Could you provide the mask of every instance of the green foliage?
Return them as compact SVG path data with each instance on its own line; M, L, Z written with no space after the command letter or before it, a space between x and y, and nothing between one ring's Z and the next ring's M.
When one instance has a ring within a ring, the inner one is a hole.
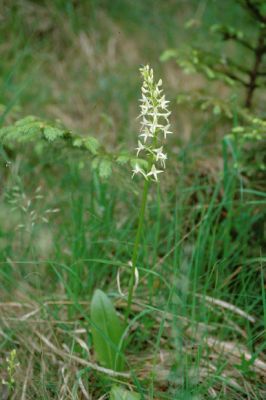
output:
M254 356L248 360L246 359L244 355L241 355L241 363L234 366L241 372L241 373L243 376L247 376L254 379L257 376L252 368L254 364L256 357L257 356Z
M216 24L211 27L211 32L220 34L223 36L224 40L231 39L235 39L240 40L245 39L245 36L243 32L239 30L238 30L234 27L225 25L217 24Z
M35 149L40 153L49 145L56 145L60 149L67 148L70 150L80 150L88 154L92 161L92 168L98 171L101 178L106 179L112 174L114 164L121 165L128 164L133 168L137 161L139 165L146 166L146 161L141 159L136 159L135 155L132 156L128 153L122 152L118 154L111 153L106 150L94 136L81 136L66 128L58 122L52 122L41 119L34 116L27 116L17 121L13 124L0 128L0 144L7 148L14 150L19 146L20 150L22 144L33 144Z
M242 153L239 167L242 173L244 173L248 176L252 176L256 175L259 180L261 176L264 181L266 170L266 120L261 119L251 115L252 114L246 114L244 119L245 123L232 128L232 133L226 136L235 143L234 144L239 146L242 151Z
M126 164L129 160L130 162L130 157L129 153L124 153L120 154L117 158L117 162L121 165L123 165Z
M11 163L1 163L2 199L0 218L1 361L0 380L7 377L5 360L13 347L19 349L20 368L15 375L15 398L55 399L60 397L99 399L109 397L113 382L120 386L115 392L135 387L141 398L200 400L216 396L220 400L265 399L263 345L266 311L263 242L265 196L263 189L249 190L246 179L241 179L228 154L232 147L238 163L238 142L249 156L251 146L262 148L263 141L248 139L254 128L263 130L243 108L237 82L232 86L210 79L202 90L188 93L181 122L191 127L191 138L187 143L175 109L173 115L172 155L169 159L169 172L157 192L150 192L139 264L142 285L137 291L129 332L133 337L127 363L128 378L111 377L93 368L94 345L87 327L91 326L87 300L96 287L116 294L116 265L124 270L132 256L132 236L136 230L138 203L131 190L130 167L136 161L123 149L128 149L128 135L134 134L139 80L135 65L148 59L170 84L173 78L167 65L158 65L158 51L179 43L195 44L192 31L182 32L182 20L192 15L210 24L222 21L243 32L242 40L255 38L256 29L247 31L249 21L241 16L236 2L202 1L134 1L130 0L72 1L56 0L13 2L5 0L1 12L1 86L0 101L8 106L0 111L0 121L7 125L20 118L21 114L65 115L81 135L50 133L45 138L39 130L31 141L7 140L4 149ZM110 179L103 183L98 173L102 159L110 161L112 168L125 171L126 179ZM230 135L224 155L224 176L216 167L220 147L212 144L210 137L220 133ZM227 49L243 67L252 63L253 55L229 45ZM199 25L202 50L212 50L216 33L211 36ZM40 212L49 216L49 224L31 224L31 211ZM115 143L121 151L110 154L97 140L96 132L106 138L109 148ZM235 306L256 319L255 324L233 312ZM61 160L68 159L67 168L61 162L50 168L49 163L57 153ZM199 114L188 109L193 104L204 116L205 125L198 123ZM70 131L57 122L40 121L66 132ZM206 300L205 295L229 305L231 309ZM7 196L18 183L22 195ZM96 172L91 173L82 159L89 159ZM121 288L127 285L127 274L121 273ZM262 101L259 105L263 121L265 108ZM215 20L218 7L225 13ZM8 397L0 383L0 396ZM22 209L33 200L27 214ZM17 228L24 220L28 229ZM253 151L257 161L262 151ZM110 121L101 117L103 109ZM191 84L202 82L197 76ZM85 165L87 174L78 168ZM20 209L14 211L14 200ZM56 213L49 213L55 208L61 209ZM261 91L255 91L258 100ZM28 156L30 163L22 162Z
M98 360L106 367L118 371L123 370L124 366L123 343L122 337L124 330L112 303L102 290L96 290L93 296L91 304L91 314L92 332L94 347Z
M141 398L139 394L135 392L129 391L121 387L117 386L113 386L110 393L110 400L140 400L140 398Z
M177 104L184 104L188 107L193 107L201 110L205 112L209 112L213 114L213 115L225 117L230 120L232 120L234 115L235 97L233 96L230 98L225 100L225 99L217 97L209 93L204 89L200 90L195 90L192 92L180 92L177 97Z
M234 26L223 24L213 24L210 28L210 35L214 34L213 41L214 44L210 50L206 51L206 46L183 46L178 49L171 49L164 52L161 57L162 62L171 59L175 59L178 65L182 68L185 73L199 73L209 80L222 82L229 86L239 86L245 88L246 92L245 106L250 108L252 103L254 93L256 89L266 87L266 82L265 78L266 72L265 64L263 60L266 50L266 17L261 3L255 0L238 0L245 14L252 19L252 30L256 33L257 38L250 37L249 32L244 32L243 29L238 29ZM236 48L240 46L246 56L252 55L254 60L251 65L241 62ZM223 45L228 41L234 42L235 48L232 52ZM186 24L186 28L193 28L198 25L194 19Z
M78 138L73 141L73 146L76 147L81 148L85 148L90 151L93 155L97 155L98 151L100 147L100 144L96 138L92 137L87 137L85 138Z
M99 171L100 177L105 178L109 177L111 175L112 169L112 164L110 160L106 159L102 159L99 164Z
M74 142L77 140L73 133L69 130L68 130L58 123L53 123L45 121L34 116L28 116L19 120L12 125L5 127L0 128L0 140L1 144L7 147L14 148L17 143L39 142L45 144L45 142L51 143L69 139L71 144L71 145L75 146Z
M264 115L260 115L254 111L250 111L254 98L255 90L266 87L266 67L264 61L266 53L266 19L262 5L259 1L252 0L239 1L244 11L252 20L254 31L257 36L256 40L246 32L235 27L223 24L215 24L210 27L210 33L216 35L215 43L220 45L218 51L214 47L207 51L206 47L183 46L178 49L168 49L161 56L161 61L175 60L181 69L188 74L198 73L208 80L227 86L231 94L225 98L217 95L217 86L211 86L206 84L204 88L191 92L178 94L177 99L178 104L184 104L208 112L212 112L214 116L219 117L217 121L223 123L226 118L233 127L228 137L234 140L237 145L241 154L238 165L241 171L249 174L251 170L256 173L266 170L265 150L266 130L266 121ZM241 63L236 51L239 46L248 57L252 54L253 64ZM234 45L234 51L230 52L222 43L230 40ZM239 103L239 88L244 89L245 100ZM194 21L187 23L187 28L192 28L196 25Z
M186 74L199 73L204 75L207 79L220 81L232 86L235 84L234 79L232 79L231 73L229 74L225 68L226 63L223 57L218 58L217 54L210 53L201 49L193 47L188 46L184 46L179 49L173 49L167 50L163 53L161 57L161 61L167 61L173 58L177 63L183 70Z
M245 122L246 120L246 124L242 126L238 126L232 129L232 135L237 136L241 143L251 142L258 141L265 141L266 137L266 120L261 119L253 116L251 115L246 115Z

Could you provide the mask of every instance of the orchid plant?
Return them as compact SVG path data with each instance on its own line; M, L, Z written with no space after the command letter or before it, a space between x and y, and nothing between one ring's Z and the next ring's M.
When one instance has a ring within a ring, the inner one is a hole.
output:
M166 100L162 88L162 81L161 79L156 83L154 79L153 69L148 64L140 69L143 78L142 93L139 118L141 118L141 125L138 142L138 146L136 149L138 158L140 153L144 153L146 161L147 168L142 167L136 162L133 172L132 177L136 175L140 175L145 178L140 209L137 231L134 244L131 267L132 265L128 296L126 317L127 319L131 311L131 307L134 288L134 284L137 268L138 251L143 225L149 187L152 181L158 182L158 175L164 172L166 162L167 158L167 154L163 152L163 144L169 133L171 135L169 119L171 113L168 109L169 101Z

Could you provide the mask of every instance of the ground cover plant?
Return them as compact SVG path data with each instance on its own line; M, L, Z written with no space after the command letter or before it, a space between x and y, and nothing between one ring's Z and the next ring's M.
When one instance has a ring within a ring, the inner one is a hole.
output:
M266 306L265 287L265 76L266 72L265 39L266 10L264 2L259 0L143 1L120 0L62 1L24 1L1 2L0 131L1 155L0 238L0 399L194 399L265 399L266 368L265 345Z

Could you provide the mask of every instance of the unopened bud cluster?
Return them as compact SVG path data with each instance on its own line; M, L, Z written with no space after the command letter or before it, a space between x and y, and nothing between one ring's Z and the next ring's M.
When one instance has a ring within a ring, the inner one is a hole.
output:
M13 390L15 385L15 374L16 370L19 365L19 364L17 361L17 356L16 351L17 350L13 349L10 354L10 356L6 358L7 366L7 372L8 376L7 380L2 380L2 384L5 385L7 385L10 390Z
M136 174L141 174L146 179L158 180L158 175L164 171L165 167L165 163L167 156L163 151L163 139L164 141L169 133L171 135L169 119L170 113L167 107L169 101L166 101L161 88L162 84L161 78L156 84L154 81L153 70L147 65L140 69L143 79L141 104L140 108L141 108L140 118L142 118L137 150L137 158L142 151L147 158L149 167L146 172L138 163L133 170L133 176Z

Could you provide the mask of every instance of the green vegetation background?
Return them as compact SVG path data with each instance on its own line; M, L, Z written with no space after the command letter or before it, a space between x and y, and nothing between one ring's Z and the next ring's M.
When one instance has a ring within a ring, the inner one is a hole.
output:
M161 186L150 194L143 245L141 251L140 281L135 310L141 317L128 353L128 368L137 371L133 381L136 390L148 399L203 399L216 392L219 399L244 399L247 392L252 399L263 398L263 373L253 368L265 348L263 329L266 320L263 266L263 229L265 194L238 175L223 137L230 132L230 124L217 124L215 115L192 111L176 104L176 96L181 91L200 87L204 82L200 76L185 76L174 63L162 63L158 60L164 50L187 44L203 43L219 51L223 46L209 34L208 27L214 23L237 24L252 35L252 24L235 1L152 0L24 1L2 1L0 12L0 103L2 107L1 125L30 114L54 120L58 119L66 126L79 134L96 136L110 151L135 151L139 123L137 119L140 84L139 66L148 63L154 68L156 77L162 77L166 94L171 100L173 134L168 143L168 169ZM50 146L40 152L34 147L22 146L7 154L1 150L0 255L1 259L0 282L2 313L0 353L2 361L8 352L16 346L21 368L17 375L16 399L20 397L28 365L27 398L50 399L57 397L64 384L60 363L51 357L51 349L44 349L39 334L46 336L59 347L64 343L83 359L93 359L89 315L89 302L94 289L101 288L107 292L123 311L116 285L117 268L122 267L122 284L125 288L128 276L125 268L130 260L138 212L140 182L131 180L131 169L116 167L109 180L101 180L85 155ZM71 367L73 372L68 383L73 398L83 398L78 385L80 375L93 400L108 392L111 382L92 370L72 361ZM233 343L233 350L242 346L252 357L247 362L231 349L211 345L210 338L216 338L217 343ZM246 318L225 307L215 305L204 296L224 301L242 310L253 319ZM82 339L88 348L88 353L73 336L73 327L86 329ZM192 19L199 21L198 30L184 29L185 22ZM248 62L239 51L239 62ZM38 314L27 315L38 307ZM158 364L159 368L152 374L153 367ZM3 361L1 371L5 374Z

